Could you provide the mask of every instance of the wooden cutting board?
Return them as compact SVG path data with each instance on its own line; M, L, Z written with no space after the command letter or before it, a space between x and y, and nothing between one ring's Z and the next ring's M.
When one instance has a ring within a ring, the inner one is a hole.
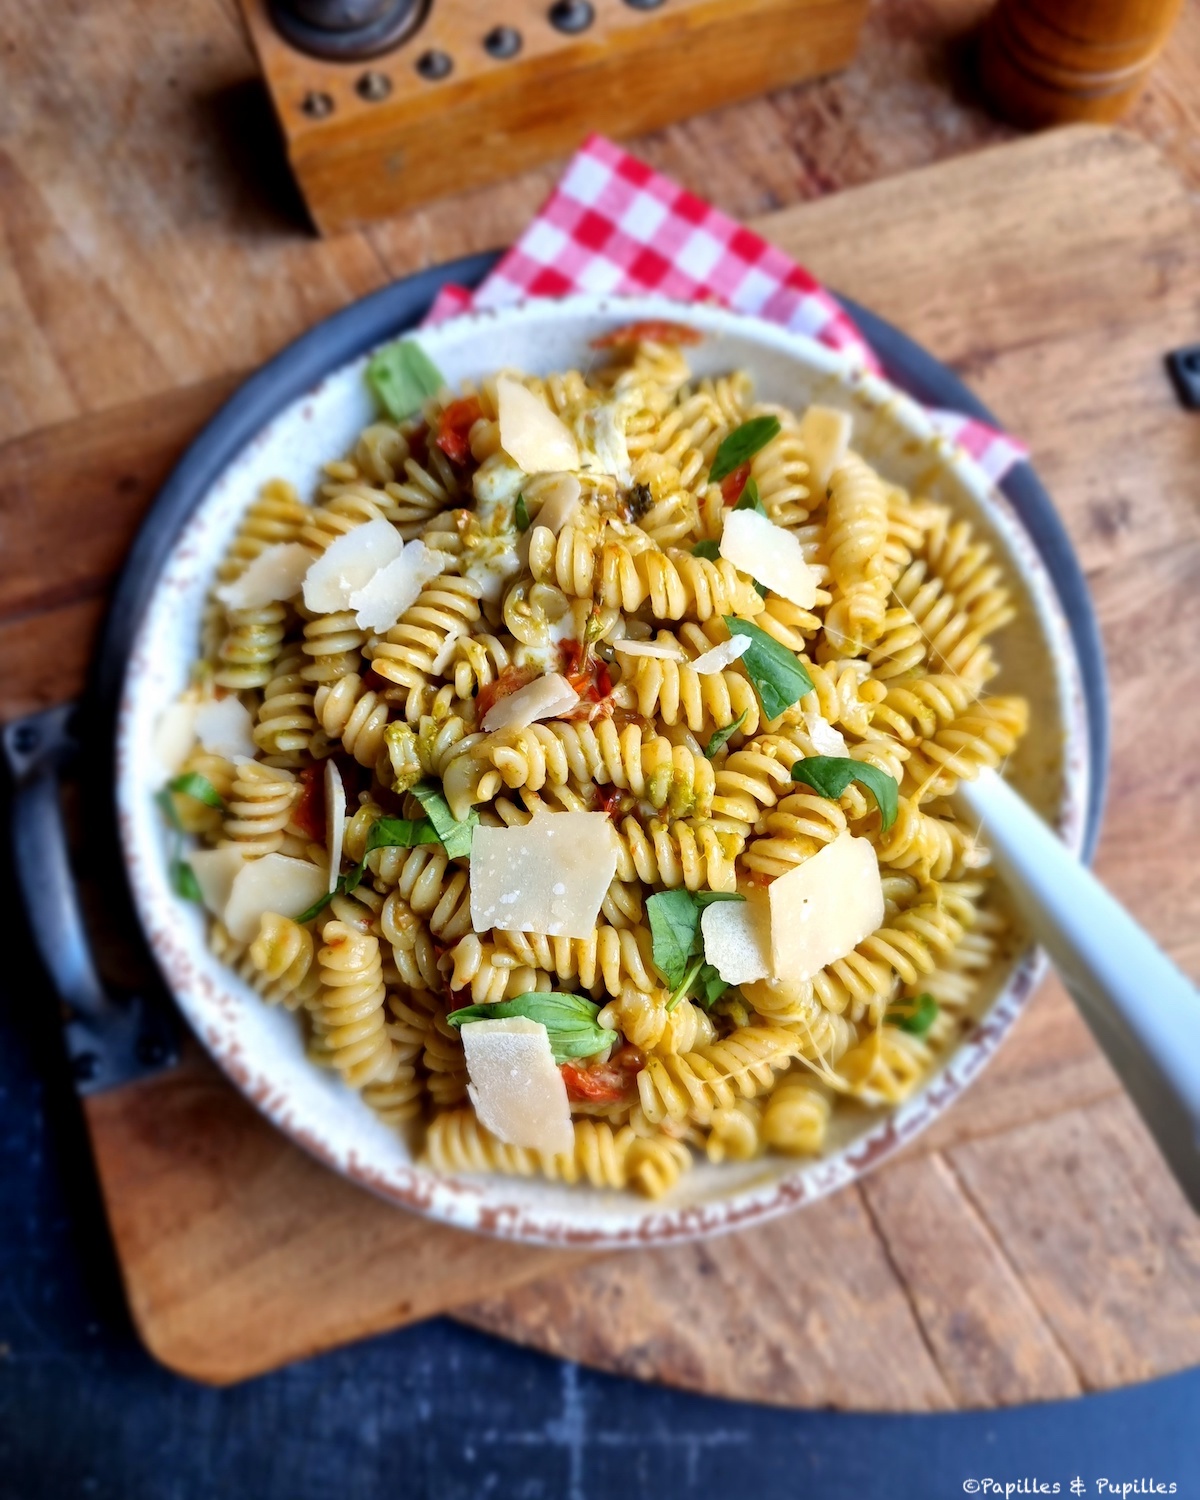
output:
M332 1176L270 1128L192 1045L179 1069L86 1102L96 1160L133 1313L148 1347L169 1366L206 1381L232 1382L318 1350L448 1309L468 1322L562 1356L700 1391L784 1404L914 1412L1052 1398L1158 1376L1200 1360L1200 1230L1113 1076L1057 983L1045 985L980 1083L904 1155L835 1197L751 1232L688 1247L590 1258L481 1240L407 1216ZM1114 752L1110 805L1098 865L1110 885L1186 969L1200 972L1200 789L1195 772L1200 694L1200 417L1179 408L1161 363L1165 350L1200 338L1199 224L1187 192L1151 148L1117 132L1076 128L992 150L760 219L755 226L829 281L903 327L962 373L1032 450L1090 576L1106 640L1113 690ZM0 448L0 513L8 537L0 596L1 717L77 693L106 587L150 499L181 448L235 382L222 378L45 429ZM93 524L78 526L82 496Z

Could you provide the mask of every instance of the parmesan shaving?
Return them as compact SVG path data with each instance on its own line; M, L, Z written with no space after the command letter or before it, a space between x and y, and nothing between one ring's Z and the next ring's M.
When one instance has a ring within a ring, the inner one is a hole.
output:
M628 488L633 484L633 478L625 431L624 416L614 403L609 402L582 410L575 419L575 429L579 439L581 453L580 464L585 471L605 473L615 478L621 487Z
M719 548L722 556L763 585L801 608L810 609L816 603L818 574L805 561L801 544L793 534L754 510L732 511L726 518Z
M573 474L565 473L556 477L555 482L548 489L536 519L538 525L547 527L556 535L578 507L581 495L581 487L578 479Z
M327 892L331 894L335 891L340 872L346 819L345 794L342 777L332 757L325 762L325 788L327 847L329 860Z
M579 705L579 694L560 673L549 673L531 682L495 703L485 716L482 727L488 733L503 729L521 729L539 720L555 717L569 711Z
M356 621L360 627L381 634L391 629L403 613L415 603L424 585L442 572L448 559L445 553L429 549L422 541L416 540L404 547L402 552L376 571L368 580L349 597L349 607L356 609Z
M154 751L162 769L170 775L176 775L196 740L195 722L199 708L199 702L192 698L173 703L164 710L157 723L154 736Z
M562 1074L554 1062L547 1027L526 1017L468 1022L460 1028L469 1078L468 1093L481 1123L504 1143L558 1156L573 1151L574 1139L568 1096Z
M844 758L848 756L848 746L840 731L831 725L819 712L805 709L803 715L805 726L814 748L819 754Z
M809 497L814 505L823 498L833 473L846 457L852 432L852 420L849 414L837 409L812 405L805 413L799 426L799 436L804 446L815 493Z
M298 543L285 543L267 547L255 557L237 578L215 590L215 596L231 609L255 609L270 603L289 599L299 591L314 560L313 552Z
M303 584L304 603L309 609L319 613L334 613L351 607L351 596L364 587L378 571L400 556L404 543L399 531L386 519L381 518L356 527L335 539L321 556L312 563L305 576Z
M656 658L681 662L686 661L683 654L676 646L666 643L625 639L620 639L612 642L614 651L624 655Z
M220 699L212 699L202 704L196 713L194 724L196 736L205 750L228 759L253 758L257 751L252 735L253 721L250 713L236 696L229 695Z
M716 902L704 908L701 919L705 958L715 966L721 978L730 984L741 984L770 976L772 971L770 906L766 894L760 890L751 889L745 902Z
M831 844L769 885L773 976L781 980L809 980L827 965L847 956L860 942L880 926L884 917L884 899L877 857L870 841L844 831Z
M241 850L233 847L191 851L187 861L195 875L205 907L217 917L223 916L236 877L246 863L246 857Z
M618 844L610 820L603 812L539 813L526 826L498 828L476 827L470 857L470 904L473 930L533 931L553 936L590 937L617 864Z
M228 899L224 908L224 923L234 941L249 944L257 936L262 915L271 912L293 917L314 905L326 893L326 873L324 868L307 861L276 853L270 853L246 863L233 880Z
M718 644L691 662L692 669L700 675L710 675L722 670L737 660L749 650L752 643L749 636L736 636Z
M579 454L575 439L560 418L535 394L516 380L501 376L497 382L500 442L503 449L523 471L530 474L579 469Z

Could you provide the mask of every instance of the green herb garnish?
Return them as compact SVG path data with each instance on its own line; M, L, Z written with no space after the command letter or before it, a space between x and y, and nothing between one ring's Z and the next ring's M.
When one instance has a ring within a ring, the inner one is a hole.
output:
M710 482L718 483L744 463L774 438L781 430L780 422L774 415L767 415L750 419L728 434L718 448L709 475Z
M673 1007L684 992L681 988L694 959L704 957L700 919L703 908L718 901L745 901L745 897L737 893L704 891L692 892L683 887L650 896L645 904L653 941L653 962L664 980L675 991L668 1006Z
M362 881L367 867L367 858L372 852L385 847L414 847L419 845L439 843L439 839L433 824L428 818L416 820L387 817L380 817L372 824L368 834L362 860L348 872L338 878L335 887L294 920L300 925L313 919L339 894L351 894Z
M173 835L168 867L170 883L176 895L203 905L203 897L198 881L190 864L183 856L183 842L185 833L172 797L172 793L194 796L210 807L223 808L224 803L209 781L197 773L187 773L171 781L158 792L155 799Z
M927 991L916 998L912 1009L902 1006L888 1011L885 1018L888 1023L910 1034L922 1036L928 1032L939 1014L939 1005Z
M719 752L733 735L740 730L747 717L748 710L743 710L736 720L716 730L709 740L704 750L705 757L710 760Z
M548 992L531 992L497 1004L473 1005L450 1012L445 1019L458 1028L465 1023L481 1020L524 1017L544 1025L548 1033L555 1063L559 1065L574 1058L592 1056L617 1041L616 1033L598 1025L596 1018L601 1007L583 996Z
M751 622L735 616L725 616L724 620L731 634L749 638L751 645L740 659L760 701L764 715L769 720L774 720L813 689L813 683L806 670L793 653Z
M447 854L452 858L470 856L474 828L479 822L479 814L472 808L465 822L455 819L440 787L432 781L420 781L411 790L424 809L438 836Z
M168 791L192 797L213 809L224 809L225 804L209 780L201 774L194 772L188 772L177 777L168 783Z
M858 782L871 793L881 814L881 829L885 832L894 824L898 810L898 786L894 778L871 764L844 757L816 756L797 761L791 769L792 780L807 784L821 796L833 800L838 799L852 781Z
M710 963L706 962L701 965L697 978L698 991L694 996L706 1009L710 1009L729 987L728 983L722 979L716 968Z
M171 875L173 888L181 898L203 905L203 895L197 878L189 862L181 857L177 857L171 861Z
M531 522L523 492L518 494L514 508L514 522L519 532L527 531Z
M710 540L703 540L695 545L692 550L692 555L711 561L717 561L720 556L718 544Z
M414 340L404 339L386 346L375 354L367 366L366 377L372 390L388 414L395 420L400 421L416 412L425 400L437 394L444 383L440 372L428 356Z
M756 481L751 477L747 481L741 495L733 508L735 511L750 510L757 512L765 518L767 514L766 510L761 501Z

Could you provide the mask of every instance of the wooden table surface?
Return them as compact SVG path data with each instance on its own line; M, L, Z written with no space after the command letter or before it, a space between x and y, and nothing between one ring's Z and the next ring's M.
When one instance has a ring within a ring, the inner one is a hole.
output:
M550 186L553 167L335 241L307 237L278 156L262 146L264 112L232 2L183 0L171 7L119 0L67 14L0 2L0 586L0 720L77 692L107 588L140 515L182 444L244 373L327 312L413 268L511 240ZM819 1257L863 1241L864 1224L879 1242L854 1296L808 1314L812 1359L783 1367L765 1334L763 1367L737 1390L756 1399L905 1408L1004 1402L1117 1384L1190 1363L1200 1348L1200 1236L1061 989L1044 992L972 1099L972 1123L935 1127L920 1154L771 1232ZM930 297L907 319L903 264L882 307L963 372L1019 431L1049 435L1035 454L1055 492L1069 489L1074 533L1122 654L1117 710L1124 818L1109 826L1105 861L1114 875L1135 850L1138 817L1155 804L1137 784L1137 717L1162 708L1139 697L1138 671L1149 668L1155 578L1179 596L1197 558L1195 493L1168 496L1149 532L1137 528L1136 487L1200 468L1196 427L1181 430L1152 375L1142 375L1136 452L1122 449L1119 409L1108 424L1072 411L1066 358L1078 362L1061 275L1042 277L1048 335L1034 354L1038 378L1023 386L1004 328L1004 286L989 288L983 327L961 343L961 296ZM845 75L692 121L634 145L643 156L740 217L760 215L1007 139L1011 134L965 100L957 42L982 8L955 0L922 6L907 0L874 7L859 61ZM571 1321L581 1303L618 1302L616 1261L580 1267L574 1292L538 1284L471 1312L480 1325L609 1366L720 1390L713 1350L690 1349L686 1328L645 1325L666 1261L646 1263L637 1302L612 1318L606 1343ZM1157 304L1154 339L1197 337L1197 297L1180 298L1175 278L1187 203L1164 177L1095 152L1086 211L1101 220L1108 169L1127 169L1129 199L1105 230L1104 272L1126 264L1143 213L1166 257L1109 293ZM1191 5L1130 127L1154 142L1193 191L1200 185L1200 17ZM883 181L867 197L861 248L848 237L837 199L794 218L788 243L865 300L870 236L899 206ZM1147 862L1148 888L1121 893L1189 968L1200 960L1194 869ZM912 1359L878 1360L864 1341L860 1364L878 1377L843 1391L821 1357L822 1340L850 1337L876 1286L883 1322L903 1331ZM719 1246L687 1252L693 1284L737 1290ZM1152 371L1156 356L1131 322L1096 331ZM1092 443L1104 428L1105 461L1072 474L1071 424ZM911 1204L936 1205L945 1233L934 1258ZM996 224L1014 243L996 275L1022 275L1020 224ZM1065 203L1059 250L1072 255L1085 240ZM1180 840L1197 833L1195 796L1175 812ZM932 220L929 240L912 240L917 259L946 252ZM1054 1212L1030 1216L1025 1198L1036 1179ZM1106 1223L1088 1205L1121 1201L1130 1211ZM736 1318L730 1325L730 1365L745 1370ZM1076 1256L1078 1287L1055 1278L1064 1256ZM1095 1192L1104 1173L1120 1179L1122 1194ZM770 1279L768 1236L754 1275ZM972 1283L989 1287L987 1306L972 1301ZM1159 747L1149 743L1141 756L1152 773ZM1036 404L1054 392L1053 420Z

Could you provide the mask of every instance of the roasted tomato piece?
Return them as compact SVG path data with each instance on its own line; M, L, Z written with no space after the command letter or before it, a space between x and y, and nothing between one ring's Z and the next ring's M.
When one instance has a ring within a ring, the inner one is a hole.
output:
M510 665L504 669L494 681L481 687L476 698L477 712L480 722L497 702L515 692L538 677L539 673L536 667L518 667Z
M441 413L438 419L436 445L456 464L464 464L469 456L469 434L472 426L481 416L480 404L477 398L469 397L453 401Z
M595 810L604 812L611 817L618 812L621 802L622 793L619 788L595 786L594 791Z
M627 324L591 341L591 347L598 349L627 347L642 342L649 342L672 345L692 345L700 343L704 335L699 331L682 324L664 320L643 320Z
M751 466L748 460L737 467L721 481L721 490L723 501L726 505L734 505L740 498L750 476Z
M304 768L299 774L301 793L292 813L292 820L310 839L324 841L326 834L325 763L320 762Z
M601 1103L618 1102L629 1097L636 1088L636 1075L644 1065L644 1058L639 1049L625 1043L613 1053L607 1062L586 1067L574 1062L567 1062L560 1067L569 1098L582 1102Z

